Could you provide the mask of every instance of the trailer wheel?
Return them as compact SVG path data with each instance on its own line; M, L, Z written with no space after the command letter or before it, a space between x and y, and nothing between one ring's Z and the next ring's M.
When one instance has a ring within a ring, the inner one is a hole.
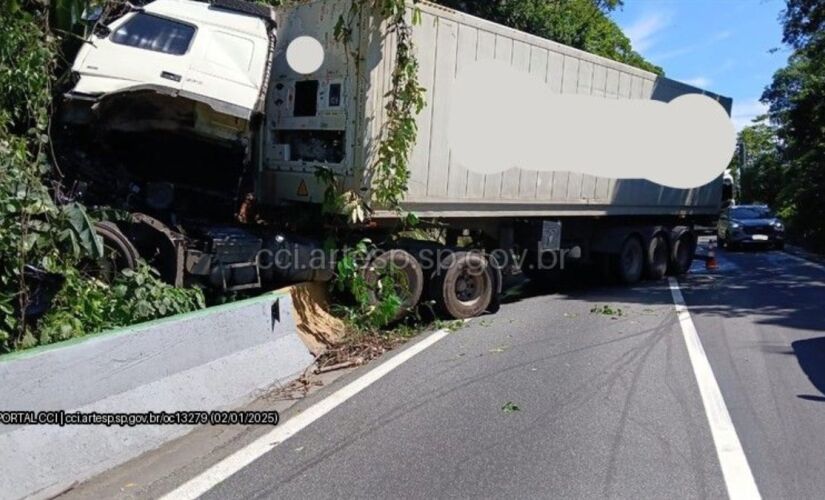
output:
M653 237L648 244L646 255L646 259L645 274L648 279L657 281L663 279L667 273L669 262L669 255L667 241L664 236L660 234Z
M617 275L621 282L629 285L634 284L640 281L644 268L644 251L641 243L638 237L634 236L629 236L624 242L619 253L616 257L617 263Z
M668 272L672 275L681 275L687 273L691 267L694 259L696 245L696 241L692 233L685 233L676 240L673 246Z
M457 319L466 319L478 316L486 311L493 300L494 285L488 262L481 253L471 252L456 252L450 256L433 279L433 296L440 310L451 317Z
M393 322L400 319L417 306L422 295L424 283L423 271L418 261L409 253L400 249L393 249L381 254L372 261L365 272L364 277L371 289L375 287L383 276L388 272L399 273L395 292L404 300ZM373 304L377 304L380 298L371 290L370 299Z
M139 254L136 248L114 223L107 221L101 221L94 224L96 235L102 239L104 254L100 259L88 259L80 265L83 273L94 277L106 283L112 283L117 275L124 270L128 269L132 270L136 269Z

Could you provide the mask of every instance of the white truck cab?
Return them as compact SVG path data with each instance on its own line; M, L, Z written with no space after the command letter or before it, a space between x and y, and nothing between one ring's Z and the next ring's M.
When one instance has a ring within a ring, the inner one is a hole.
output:
M262 111L267 84L270 53L276 40L274 14L271 8L237 0L213 0L209 3L186 0L156 0L142 7L136 8L105 26L97 26L76 57L73 68L76 85L66 96L72 99L100 102L110 97L147 91L174 97L181 97L208 107L217 114L248 122L254 113Z

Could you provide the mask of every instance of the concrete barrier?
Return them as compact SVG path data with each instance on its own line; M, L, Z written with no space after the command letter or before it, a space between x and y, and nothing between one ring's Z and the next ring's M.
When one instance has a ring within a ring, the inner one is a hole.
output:
M111 413L192 410L221 410L241 407L273 386L293 379L309 366L314 359L298 335L291 293L283 291L252 299L20 353L0 357L0 410L57 410ZM34 497L45 498L152 449L191 430L190 426L142 426L130 427L30 425L22 426L0 425L0 498Z

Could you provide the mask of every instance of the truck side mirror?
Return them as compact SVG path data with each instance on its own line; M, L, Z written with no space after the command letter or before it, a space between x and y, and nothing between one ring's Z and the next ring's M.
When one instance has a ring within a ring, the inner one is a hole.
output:
M93 34L99 38L105 38L109 36L111 32L110 28L106 26L101 24L97 24L93 29Z

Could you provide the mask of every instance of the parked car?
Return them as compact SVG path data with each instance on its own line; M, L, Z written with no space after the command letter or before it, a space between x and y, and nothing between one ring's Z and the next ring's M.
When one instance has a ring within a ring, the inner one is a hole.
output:
M781 220L765 205L735 205L723 210L718 223L717 234L720 247L736 247L744 245L754 245L771 246L777 249L784 249L784 235L785 227Z

